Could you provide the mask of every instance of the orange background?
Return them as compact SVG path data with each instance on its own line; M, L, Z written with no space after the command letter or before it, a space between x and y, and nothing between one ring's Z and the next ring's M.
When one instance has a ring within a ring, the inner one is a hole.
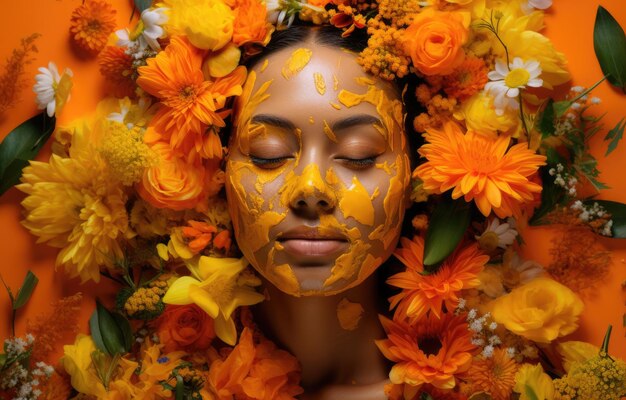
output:
M59 120L60 125L92 112L102 95L103 84L95 60L82 58L72 51L68 34L70 16L73 10L81 4L81 0L38 0L29 3L28 9L23 2L13 1L4 2L0 16L0 60L7 60L22 38L36 32L43 34L36 43L39 51L34 62L26 67L25 75L29 81L28 87L23 90L15 107L0 115L0 139L7 135L15 126L37 113L34 94L31 89L37 67L46 66L49 61L54 61L61 70L69 66L74 73L72 97ZM15 290L19 287L26 272L29 268L39 277L40 281L29 303L18 312L16 334L23 335L28 318L35 318L39 313L48 312L50 301L81 291L86 293L81 312L82 330L87 331L87 321L94 307L94 298L98 296L102 298L111 292L111 285L90 283L81 286L77 280L69 280L61 270L55 273L54 262L57 250L37 243L35 239L19 224L21 212L20 203L24 196L14 188L0 197L0 272L9 286ZM555 0L553 7L547 14L545 33L567 57L574 84L589 87L602 76L593 51L593 30L596 8L600 3L609 10L622 26L626 28L626 2L622 0ZM567 339L587 340L599 345L609 323L614 327L610 351L626 360L626 333L621 319L626 310L625 304L626 294L621 285L626 279L626 239L606 239L602 241L614 256L609 276L602 284L590 290L591 296L585 296L586 309L582 317L580 330ZM601 180L612 187L602 193L601 198L626 202L626 142L607 158L602 157L607 147L602 141L606 128L592 141L592 152L599 160L599 168L602 172ZM604 83L594 91L594 95L603 99L597 113L605 112L604 125L612 128L626 113L626 96ZM554 228L529 229L523 236L527 244L526 256L547 265L550 261L548 253L551 238L560 233ZM0 287L0 340L8 336L11 311L8 297ZM119 28L126 26L131 14L131 2L127 0L112 0L118 11L117 18ZM47 160L50 153L48 144L36 159Z

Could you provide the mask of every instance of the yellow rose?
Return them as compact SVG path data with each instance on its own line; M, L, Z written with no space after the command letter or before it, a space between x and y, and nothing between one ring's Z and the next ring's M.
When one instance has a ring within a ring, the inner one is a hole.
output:
M106 395L106 390L97 375L92 364L91 353L96 350L92 337L80 333L76 338L74 345L64 345L64 355L61 359L61 363L67 372L71 377L71 383L74 388L81 393L94 396L101 398Z
M520 336L539 343L548 343L557 338L573 332L578 326L577 320L583 309L583 303L575 293L565 286L549 278L539 277L515 289L508 294L492 301L488 306L491 311L494 321L505 326L510 331Z
M520 400L529 400L533 399L544 400L553 400L554 396L554 386L552 380L543 370L541 364L534 365L528 364L523 364L516 374L514 391L521 394ZM533 397L529 393L531 390L535 396Z
M462 47L468 39L469 27L471 18L469 12L449 12L437 11L432 8L428 8L416 17L413 22L406 30L403 38L406 54L411 57L413 65L424 75L447 75L463 62L465 55Z
M500 133L508 134L515 137L519 132L520 126L518 113L515 111L506 111L501 115L497 115L493 103L493 98L483 92L479 92L464 102L463 102L459 111L454 113L454 117L458 120L464 120L468 129L489 137L495 138Z
M169 9L169 19L167 25L170 35L185 35L195 47L208 50L215 51L220 49L230 42L233 35L234 14L230 7L221 0L165 0L162 4Z

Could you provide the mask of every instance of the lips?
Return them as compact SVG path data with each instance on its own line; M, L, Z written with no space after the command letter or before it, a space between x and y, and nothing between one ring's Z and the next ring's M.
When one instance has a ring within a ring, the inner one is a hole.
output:
M345 251L348 245L348 240L346 236L338 231L332 230L326 230L321 234L318 229L314 227L301 226L285 232L279 236L278 240L283 246L285 251L293 255L307 258L316 257L324 257Z

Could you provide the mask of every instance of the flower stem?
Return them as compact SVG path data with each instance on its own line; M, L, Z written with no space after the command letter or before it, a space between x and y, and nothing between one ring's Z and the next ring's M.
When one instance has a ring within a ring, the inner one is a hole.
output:
M612 329L612 325L608 325L608 326L600 351L601 353L605 353L608 357L608 350Z

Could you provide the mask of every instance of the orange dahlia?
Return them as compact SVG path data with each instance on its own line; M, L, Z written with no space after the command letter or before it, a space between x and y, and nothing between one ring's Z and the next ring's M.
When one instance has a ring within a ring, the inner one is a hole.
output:
M113 46L106 46L99 56L99 63L100 71L107 83L111 83L115 97L134 96L136 86L133 78L133 59L131 55L127 54L124 48Z
M206 158L221 157L221 150L215 154L216 139L214 129L205 134L209 125L220 127L225 125L223 118L230 112L224 108L228 97L241 94L243 82L246 76L245 67L239 67L227 76L211 81L205 79L201 68L205 51L196 48L184 37L174 36L165 50L147 61L147 65L139 68L137 83L143 90L160 99L162 106L153 118L152 125L161 136L160 140L169 141L171 147L185 155L194 150Z
M115 30L116 26L115 16L116 12L111 4L102 0L88 0L74 10L71 16L70 28L70 32L73 43L80 49L89 54L94 55L100 52L106 45L109 35Z
M406 384L418 389L424 384L429 384L440 389L450 389L456 386L456 376L467 371L471 365L473 354L477 348L470 343L472 335L468 328L463 315L454 315L447 313L438 318L431 314L416 324L410 324L400 321L393 321L381 316L381 321L387 335L387 339L375 341L377 345L386 358L396 363L392 368L389 375L392 383L397 384Z
M493 400L509 400L515 383L515 376L519 365L508 355L506 350L497 348L491 357L487 358L482 358L473 362L468 374L470 378L470 385L474 393L483 392L490 394Z
M533 194L541 191L541 186L530 180L540 166L545 164L545 157L529 150L526 143L520 143L509 148L510 136L500 136L493 139L470 130L464 134L458 124L448 121L439 129L429 128L424 136L428 142L419 149L420 155L426 158L427 162L419 166L412 175L422 180L424 189L434 193L442 193L453 188L452 195L454 199L464 196L465 201L474 201L483 215L488 216L492 210L498 217L503 218L513 215L520 216L520 204L534 201Z
M476 57L469 57L451 74L443 78L443 89L448 95L461 100L465 100L483 89L488 81L487 75L489 71L483 59Z
M457 295L460 290L477 287L480 283L478 275L490 258L486 255L482 254L476 244L457 249L438 269L434 274L424 274L423 258L424 246L424 239L416 235L412 241L404 237L400 238L402 247L397 249L393 254L407 267L406 270L390 277L387 282L391 285L403 289L400 293L390 298L391 308L397 307L394 318L402 320L406 319L411 323L415 323L430 311L437 318L441 317L442 304L446 305L447 311L451 312L457 307L459 299Z

